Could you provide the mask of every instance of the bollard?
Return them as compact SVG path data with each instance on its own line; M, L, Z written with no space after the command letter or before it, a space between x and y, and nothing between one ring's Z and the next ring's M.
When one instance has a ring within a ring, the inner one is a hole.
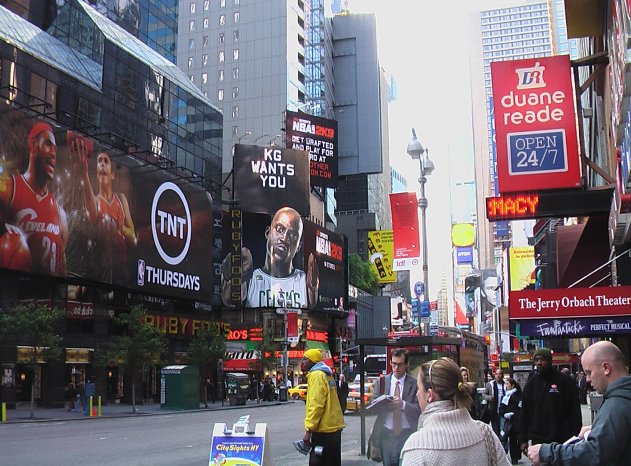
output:
M101 417L102 414L101 409L101 397L99 394L98 399L98 407L97 416L100 417Z
M93 415L93 396L90 396L89 401L89 416L92 417Z
M2 402L1 409L1 422L6 422L6 402Z

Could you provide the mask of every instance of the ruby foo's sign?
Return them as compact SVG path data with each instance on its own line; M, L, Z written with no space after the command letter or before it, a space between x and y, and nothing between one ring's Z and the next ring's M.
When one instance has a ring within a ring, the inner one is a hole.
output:
M510 292L509 299L509 319L525 319L562 318L631 315L631 286L621 286L619 287L579 288L532 290Z

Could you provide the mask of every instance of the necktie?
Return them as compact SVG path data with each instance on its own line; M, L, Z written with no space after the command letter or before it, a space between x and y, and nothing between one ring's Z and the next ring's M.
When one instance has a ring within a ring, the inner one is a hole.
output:
M401 413L400 409L396 408L393 413L393 432L395 435L399 435L402 429ZM396 380L395 385L394 397L400 398L401 393L400 392L400 382Z

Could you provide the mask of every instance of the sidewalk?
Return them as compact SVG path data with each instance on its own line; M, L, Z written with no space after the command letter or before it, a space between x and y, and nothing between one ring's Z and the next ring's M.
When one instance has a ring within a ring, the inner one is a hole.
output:
M47 408L35 407L33 420L30 417L30 403L26 402L21 402L17 404L16 409L6 409L6 423L50 422L55 421L91 419L96 419L99 417L90 417L81 412L68 411L66 407L60 408ZM247 400L246 405L236 406L230 406L229 401L224 401L223 406L220 401L215 403L209 402L207 409L201 402L199 410L183 410L161 409L160 403L149 403L140 405L136 405L136 416L147 415L155 415L184 413L194 411L202 411L246 409L269 406L280 405L295 402L292 400L285 402L276 401L268 402ZM109 418L134 416L132 405L119 403L109 403L101 407L101 418Z

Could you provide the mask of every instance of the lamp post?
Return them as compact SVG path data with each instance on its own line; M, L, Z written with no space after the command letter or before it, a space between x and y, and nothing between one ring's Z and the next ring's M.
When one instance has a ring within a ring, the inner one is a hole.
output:
M238 143L241 143L241 139L247 136L252 135L252 132L250 131L246 131L246 132L238 137Z
M269 136L269 133L265 132L260 136L258 137L253 141L255 143L261 139L266 137Z
M277 134L268 142L268 146L274 146L275 144L275 140L282 137L282 135L281 134Z
M407 147L407 152L410 157L415 160L419 159L420 175L418 180L420 185L420 197L417 203L421 209L421 221L422 249L423 259L422 266L425 291L424 295L425 301L429 301L428 266L428 257L426 215L426 210L428 206L428 202L425 196L425 184L427 181L427 176L431 175L435 167L433 162L429 159L428 150L421 145L417 138L414 127L412 130L413 138ZM423 333L422 319L419 317L419 334L428 334L428 325L426 325Z

